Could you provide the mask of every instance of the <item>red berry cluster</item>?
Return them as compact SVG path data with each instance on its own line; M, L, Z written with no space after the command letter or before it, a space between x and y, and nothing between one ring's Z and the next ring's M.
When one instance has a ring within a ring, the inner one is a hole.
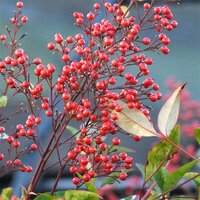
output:
M77 25L83 32L72 36L63 36L59 33L55 33L54 40L47 45L48 50L55 52L60 55L63 63L62 70L58 77L55 76L56 67L51 63L44 65L39 57L31 61L25 51L16 44L16 34L28 19L20 13L24 3L18 1L16 14L11 20L14 34L7 28L9 40L5 34L0 36L1 41L9 52L9 56L0 59L0 72L7 86L2 95L7 95L10 89L15 97L16 92L26 97L27 101L26 112L29 112L24 125L18 124L16 128L16 132L7 137L10 149L14 148L18 149L20 145L19 139L27 138L33 142L29 150L39 150L42 159L36 172L36 176L31 185L33 191L38 181L38 173L42 173L46 162L54 152L58 152L61 145L67 145L67 151L64 156L58 153L58 161L54 162L65 166L70 166L70 171L74 177L72 181L75 185L79 186L95 177L108 176L114 172L121 172L115 179L126 180L127 174L122 170L131 169L133 159L124 152L119 153L117 148L120 144L119 136L115 136L109 146L104 138L108 135L117 135L119 127L114 123L118 116L114 112L121 112L123 108L115 102L119 100L125 101L130 109L135 108L142 111L150 120L149 111L143 103L145 99L154 102L161 99L162 95L159 91L159 85L154 82L153 78L149 77L150 67L153 63L153 59L147 56L144 52L161 52L168 55L169 51L167 46L170 42L164 31L170 31L177 27L177 22L173 20L173 15L168 6L156 6L152 4L145 3L143 12L135 16L128 16L128 11L123 11L121 4L112 4L108 2L101 4L95 2L93 11L85 15L79 12L73 14ZM45 149L41 148L42 144L38 127L42 122L41 117L42 112L52 120L53 131ZM29 167L25 167L18 158L21 154L18 150L14 160L9 160L7 166L18 165L21 171L31 171ZM66 127L75 121L81 128L71 137L65 137ZM94 21L100 13L100 7L105 13L104 18L99 22ZM152 38L147 37L149 28L160 34ZM38 80L34 83L30 82L32 76L36 76ZM73 59L73 54L77 55L81 59ZM139 141L140 137L136 135L133 140ZM44 97L44 90L48 91L48 95ZM4 159L4 155L0 153L0 160ZM34 68L34 74L31 74L30 68ZM2 125L0 134L4 132ZM77 173L82 175L77 178ZM56 108L59 103L60 107Z

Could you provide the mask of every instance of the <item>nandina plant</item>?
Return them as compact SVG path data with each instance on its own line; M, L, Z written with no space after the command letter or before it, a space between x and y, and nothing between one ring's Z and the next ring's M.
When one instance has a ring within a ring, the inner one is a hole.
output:
M32 173L32 179L28 186L24 186L21 199L54 199L58 196L62 199L99 199L100 197L94 183L98 177L105 177L104 185L116 181L123 181L127 179L127 172L132 170L133 158L124 151L131 151L121 147L119 134L124 133L127 138L132 138L136 141L140 141L141 137L158 137L161 141L149 153L147 157L147 163L144 169L145 175L145 180L140 192L136 198L144 199L151 198L160 198L165 199L188 170L197 164L198 160L179 146L179 127L174 128L177 120L180 102L180 97L184 84L180 85L173 93L163 106L158 117L158 125L160 132L155 130L150 120L149 111L149 103L158 101L162 97L158 86L150 75L149 67L153 64L153 59L145 55L146 52L156 52L168 55L170 40L166 35L166 31L171 31L179 25L174 19L170 8L165 4L158 5L156 1L152 0L151 3L144 3L142 12L138 9L138 1L131 1L128 7L123 6L123 1L113 4L104 1L94 4L94 9L85 16L80 12L74 12L75 24L81 31L74 36L63 36L59 33L55 33L54 40L47 45L48 50L52 51L60 56L63 66L55 66L51 63L43 64L39 57L29 61L28 53L19 44L25 35L19 35L19 30L28 22L28 17L22 14L23 2L17 2L15 15L10 19L11 27L6 26L7 35L1 34L0 38L8 56L0 58L0 65L1 81L5 83L1 87L0 107L1 111L0 126L1 142L7 144L8 154L0 153L0 177L15 170L24 173ZM35 190L43 173L56 165L58 169L57 176L50 192L51 193L38 195ZM177 150L190 157L192 161L171 174L168 173L167 166ZM76 190L70 190L59 193L55 193L58 183L65 169L69 169L73 177L72 181ZM40 158L35 169L23 163L23 156L34 151L39 154ZM20 95L24 105L18 107L14 113L9 116L4 112L16 95ZM11 118L21 114L25 116L25 122L16 124L15 130L7 128ZM2 193L2 199L10 199L12 194L11 189L5 189ZM42 130L43 126L49 126L51 131L47 133ZM146 185L153 179L153 183L148 190L144 190ZM84 184L89 191L82 191L78 190ZM23 144L28 139L32 143L25 148ZM112 137L112 143L106 142L106 136ZM198 173L188 179L192 180L200 175ZM149 31L154 32L154 36L150 38ZM53 155L53 164L49 162ZM48 134L44 141L44 134ZM158 186L160 190L153 190ZM129 13L135 13L134 17ZM135 11L131 12L132 6ZM65 147L65 152L61 151Z

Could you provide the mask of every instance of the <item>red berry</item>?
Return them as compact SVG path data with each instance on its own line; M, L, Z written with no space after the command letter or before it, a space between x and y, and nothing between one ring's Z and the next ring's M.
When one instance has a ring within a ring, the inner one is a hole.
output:
M21 164L21 160L19 159L15 159L17 160L14 160L13 164L16 166L20 166Z
M47 65L47 69L49 73L54 73L56 69L54 65L50 63Z
M7 160L6 164L9 168L11 166L13 162L11 161L13 160Z
M123 181L127 179L127 174L123 172L119 175L119 179Z
M5 41L6 39L6 35L0 35L0 39L1 41Z
M90 181L91 178L89 174L84 174L82 178L84 182L86 182Z
M24 52L24 50L20 48L21 49L17 49L15 52L15 56L18 58L22 56L23 56Z
M167 55L169 52L170 51L168 47L164 46L162 46L161 48L160 46L160 50L163 54Z
M71 166L70 169L70 173L76 173L77 171L77 167L75 166Z
M38 146L37 148L37 144L31 144L31 150L35 151L36 149L37 151Z
M118 162L119 158L119 156L115 154L114 155L113 154L111 158L113 162Z
M168 37L164 37L162 40L162 44L166 45L170 44L170 39Z
M23 7L23 2L20 1L16 3L17 8L19 8L19 9Z
M62 35L59 33L58 33L54 35L54 39L57 44L58 44L62 43L63 39Z
M69 159L73 160L76 156L76 155L73 151L69 151L67 155L68 159Z
M143 6L144 9L147 10L152 6L148 3L145 3Z
M55 47L54 43L48 43L47 47L49 51L50 50L53 50Z
M22 136L26 136L26 131L23 127L21 130L20 128L19 135Z
M175 28L178 26L177 20L176 22L175 20L171 22L172 27Z
M153 90L157 91L158 89L159 91L159 85L157 84L155 84L152 86Z
M123 160L125 160L127 158L127 154L125 152L121 152L119 155L119 157Z
M33 170L31 166L26 166L25 168L26 172L31 173L29 172L33 172L31 171Z
M80 160L80 164L83 165L87 165L89 161L88 160L87 158L83 158Z
M73 184L78 185L80 183L80 179L76 177L75 176L72 180Z
M53 114L52 110L47 110L45 113L47 117L49 117L53 115Z
M9 137L6 139L9 144L11 144L14 140L15 139L11 136L7 136Z
M142 43L145 45L149 45L151 41L150 40L148 37L146 37L142 39Z
M4 154L2 153L0 153L0 161L4 159Z
M120 139L118 138L113 138L112 143L113 145L118 146L120 143Z
M96 3L94 5L94 9L97 10L100 8L100 4Z
M16 127L17 130L19 131L25 127L21 124L18 124Z
M133 160L133 158L132 157L128 157L125 159L125 163L128 164L132 164Z
M137 142L141 140L141 136L137 135L135 135L134 134L133 139Z
M42 109L47 110L49 106L49 104L45 102L41 102L43 103L41 105Z
M90 21L94 20L95 16L94 13L91 12L87 14L87 19Z
M28 17L27 16L23 16L21 19L22 22L25 23L28 21Z
M18 140L14 140L16 141L13 141L12 145L13 143L13 147L18 148L20 146L20 142Z

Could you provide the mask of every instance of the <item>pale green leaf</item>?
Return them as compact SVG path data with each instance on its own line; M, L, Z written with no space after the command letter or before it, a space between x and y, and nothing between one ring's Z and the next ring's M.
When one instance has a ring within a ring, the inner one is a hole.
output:
M177 88L167 100L163 106L162 107L159 113L158 118L158 125L159 129L163 135L168 135L174 127L177 121L179 112L180 105L181 93L185 85L184 83Z
M99 200L100 198L101 197L97 194L92 192L80 190L69 190L65 192L65 200Z
M141 111L137 109L129 109L127 106L127 104L119 100L115 102L124 109L120 112L112 111L112 113L116 114L118 118L115 122L121 129L133 135L143 136L146 137L157 136L158 134L155 130L152 123L149 121L142 111Z
M7 96L1 96L0 99L0 108L5 107L7 104L8 99Z
M68 125L67 124L66 129L71 135L76 135L76 137L79 137L80 135L79 131L80 133L80 131L72 126Z
M8 135L5 133L0 133L0 140L3 140L8 138Z
M121 199L119 200L134 200L138 197L135 195L131 195L133 196L129 196Z

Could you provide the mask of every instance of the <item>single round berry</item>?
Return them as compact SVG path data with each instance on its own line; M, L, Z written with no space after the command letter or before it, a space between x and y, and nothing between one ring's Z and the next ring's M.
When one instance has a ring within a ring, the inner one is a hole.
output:
M76 185L78 185L80 183L80 179L77 177L75 177L72 179L72 183Z
M35 151L35 149L36 151L38 147L37 144L33 143L35 144L31 144L31 150Z
M28 21L28 17L26 16L22 16L21 20L24 24L25 23Z
M134 135L133 138L136 142L139 142L141 140L141 136L137 135Z
M86 182L90 181L91 178L89 174L84 174L82 178L84 182Z
M127 174L124 172L123 172L119 175L119 179L123 181L127 179Z
M145 45L149 45L151 42L149 38L147 37L146 37L142 39L142 43Z
M91 12L87 14L87 19L90 21L94 20L95 16L94 13Z
M2 153L0 153L0 161L4 159L4 154Z
M114 146L118 146L120 143L120 139L118 138L113 138L112 143Z
M16 7L20 9L23 7L23 2L22 1L18 1L16 4Z
M47 110L45 113L47 117L49 117L53 115L53 114L52 110Z

